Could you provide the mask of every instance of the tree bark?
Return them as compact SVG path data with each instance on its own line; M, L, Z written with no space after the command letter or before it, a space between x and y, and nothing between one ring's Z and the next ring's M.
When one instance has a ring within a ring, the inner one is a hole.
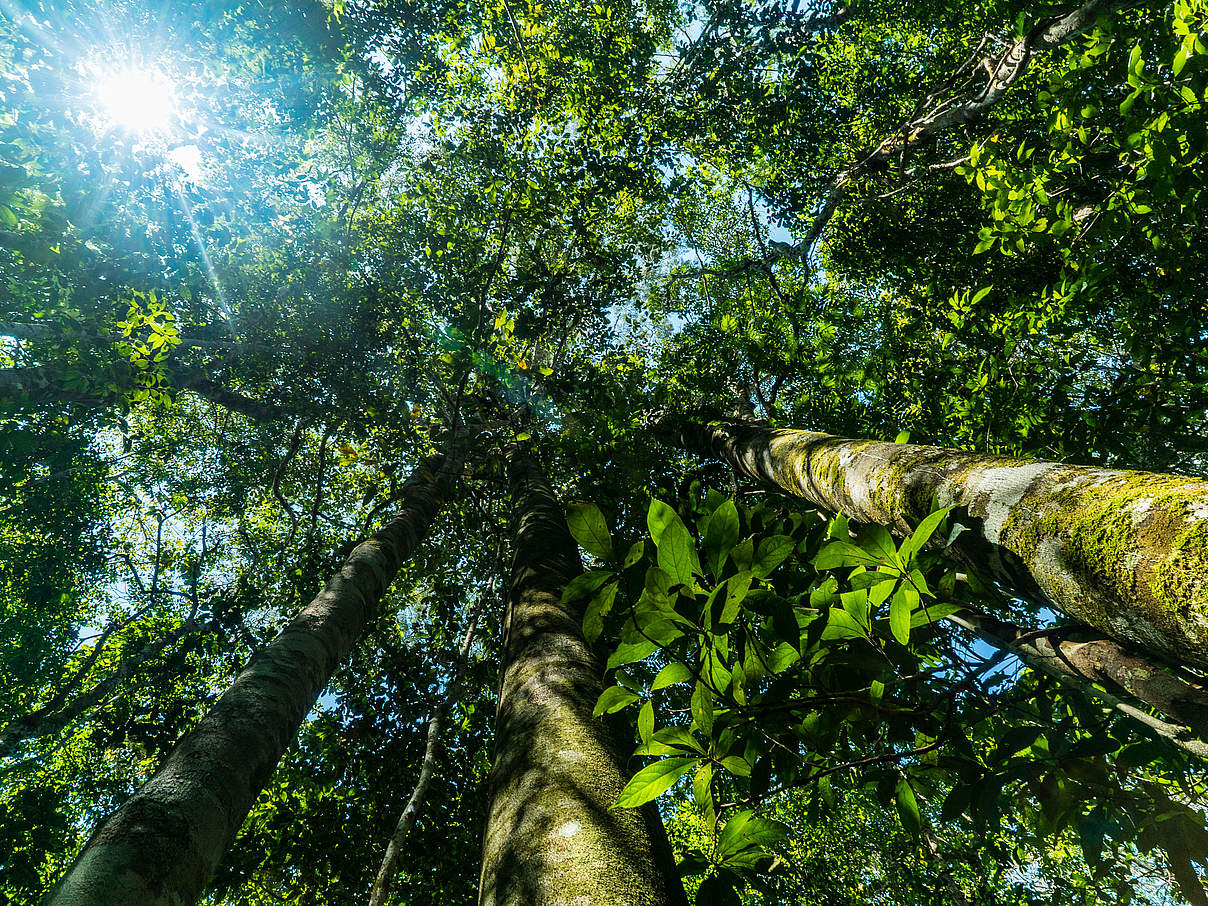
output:
M1202 479L999 457L943 448L839 438L817 432L769 429L761 426L664 418L655 425L661 437L696 454L721 458L739 473L858 521L885 525L903 534L936 507L957 506L956 519L968 529L957 536L946 552L1016 596L1058 608L1075 619L1171 661L1208 667L1208 482Z
M427 532L460 463L450 456L428 461L404 485L402 510L389 524L354 549L342 567L321 592L271 643L258 653L195 729L185 735L150 780L103 822L45 901L50 906L179 906L195 903L291 740L335 670L376 615L378 603L400 567Z
M965 609L944 618L974 633L984 642L1015 655L1031 669L1049 676L1089 698L1094 699L1144 725L1151 734L1168 741L1199 758L1208 759L1208 689L1181 680L1157 666L1124 650L1119 644L1107 637L1080 641L1050 637L1045 634L1025 631L1020 627L971 609ZM1157 717L1112 693L1112 688L1119 688L1142 704L1159 712L1175 722Z
M530 455L513 451L509 464L515 539L495 746L479 896L480 906L554 906L560 904L607 904L611 906L649 906L686 903L660 819L653 806L638 810L610 809L627 781L623 740L591 712L602 689L603 664L582 636L583 605L561 603L562 588L583 569L555 494Z

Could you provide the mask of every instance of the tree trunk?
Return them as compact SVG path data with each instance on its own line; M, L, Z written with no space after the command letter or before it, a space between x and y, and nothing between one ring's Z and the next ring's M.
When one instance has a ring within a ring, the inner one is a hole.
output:
M297 730L334 672L376 614L378 603L403 562L427 532L459 465L451 455L439 465L435 459L418 468L405 485L400 513L389 524L357 547L320 594L267 646L258 653L195 729L184 736L153 777L103 823L46 900L48 906L182 906L196 901Z
M1090 699L1096 700L1144 725L1151 734L1169 741L1199 758L1208 759L1208 689L1179 679L1155 664L1129 653L1113 640L1103 637L1077 641L1029 631L972 609L964 609L944 618L974 633L984 642L1015 655L1031 669L1046 674ZM1119 697L1112 690L1117 688L1124 691L1143 705L1159 712L1166 717L1157 717Z
M582 604L561 604L562 588L583 569L555 494L530 455L513 452L508 468L514 511L515 543L487 823L480 886L479 906L554 906L560 904L643 906L686 903L660 819L653 805L641 810L611 809L626 781L624 741L591 713L602 688L603 663L582 637Z
M862 522L882 524L902 533L935 508L955 504L957 520L969 529L956 538L948 552L1016 596L1056 607L1075 619L1171 660L1208 668L1208 483L1202 479L1005 458L943 448L839 438L821 433L717 422L706 424L664 418L656 426L662 437L694 453L721 458L741 474Z

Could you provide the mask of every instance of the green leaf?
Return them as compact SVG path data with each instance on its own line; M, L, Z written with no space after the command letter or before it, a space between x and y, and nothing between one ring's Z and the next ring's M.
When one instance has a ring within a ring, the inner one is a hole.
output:
M731 773L737 776L749 777L751 773L751 765L744 759L738 756L727 756L721 760L722 766Z
M750 572L745 571L729 577L725 583L725 602L717 622L720 625L727 625L733 622L737 617L743 601L747 594L753 577Z
M694 725L707 735L712 733L714 721L714 711L712 694L704 683L697 683L690 700L690 708Z
M704 748L686 728L673 726L663 728L657 731L653 737L655 741L704 754Z
M593 597L585 611L583 621L583 630L585 639L590 643L594 643L601 635L604 627L603 618L611 610L617 594L618 588L617 583L610 583L603 588Z
M895 563L897 556L897 548L890 533L885 526L877 524L861 526L857 538L857 543L861 549L865 551L874 562L889 564Z
M705 761L697 768L693 781L692 788L693 800L711 814L714 807L712 788L712 782L715 771L713 763Z
M898 550L899 555L903 563L907 564L927 542L931 536L954 507L949 506L937 510L925 517L911 535L903 541Z
M845 540L833 541L825 546L814 559L814 567L820 570L862 565L867 566L875 566L879 564L878 560L863 549Z
M612 808L635 808L655 799L674 785L676 781L694 767L698 759L686 757L672 757L660 760L639 771L626 785Z
M678 662L672 662L663 667L656 676L651 686L651 691L656 691L671 685L687 681L692 678L691 672L685 664Z
M1189 55L1187 46L1184 44L1176 53L1172 65L1172 71L1175 76L1180 74L1187 60Z
M822 635L822 639L836 639L867 638L868 634L862 623L858 621L849 613L843 609L832 607L828 612L827 623Z
M659 647L655 642L643 639L637 642L620 645L608 659L607 668L612 669L619 666L640 661L654 653Z
M599 508L592 503L580 504L569 505L567 513L567 521L570 532L580 546L590 553L602 559L611 559L613 555L613 546L606 522Z
M797 648L788 642L780 642L772 653L768 660L768 666L772 673L777 674L782 672L802 658Z
M620 686L614 685L604 690L599 697L593 711L593 716L598 717L608 713L613 713L623 709L633 702L638 700L639 696L633 692Z
M788 837L788 828L779 822L756 817L748 810L740 810L729 818L718 837L716 852L722 862L745 850L757 849L763 851L767 847L780 844Z
M849 520L841 514L837 514L831 520L828 526L828 538L846 541L850 535L850 527Z
M759 543L752 569L756 576L760 578L767 578L794 550L796 543L791 537L784 535L774 535L764 539Z
M933 602L928 605L917 610L911 615L911 628L914 629L937 621L963 609L962 605L955 603L941 603Z
M677 515L673 522L668 523L663 529L658 546L658 565L672 578L672 584L693 585L693 575L701 572L693 538Z
M614 575L610 570L591 570L578 575L565 587L561 599L561 603L568 603L585 598L592 594L610 578Z
M631 546L622 564L623 569L627 569L636 564L644 554L645 544L644 540L639 540Z
M907 598L903 593L906 586L902 586L893 597L890 605L889 616L890 629L894 638L902 645L908 645L909 641L912 609Z
M741 571L751 569L754 558L754 543L752 538L746 538L738 544L734 546L731 552L731 558L736 569Z
M920 812L916 796L907 779L903 777L898 783L895 790L895 801L900 820L905 830L916 837L920 834L922 825Z
M911 436L909 430L902 430L896 437L894 441L895 444L905 444L909 442Z
M652 742L654 721L653 705L651 701L646 701L640 710L637 720L639 736L643 744L648 745Z
M652 499L648 511L647 521L650 535L656 546L660 543L664 531L673 521L682 523L677 513L669 506L656 499Z
M732 500L727 499L715 510L709 519L703 539L703 545L708 565L714 576L720 576L725 561L739 538L739 522L737 508Z
M868 599L867 592L863 590L854 590L841 593L840 598L843 609L861 628L867 631L868 625Z

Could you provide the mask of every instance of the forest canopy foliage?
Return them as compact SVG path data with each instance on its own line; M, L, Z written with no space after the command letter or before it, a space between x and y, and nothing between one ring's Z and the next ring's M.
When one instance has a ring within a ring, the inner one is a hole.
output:
M1208 3L1048 0L1041 2L665 0L220 0L190 4L117 0L4 0L0 23L0 682L0 903L26 904L51 895L103 821L141 788L251 664L267 676L281 638L301 651L344 581L364 612L318 655L328 673L273 676L301 709L249 780L218 864L198 869L201 903L229 904L471 903L500 806L509 710L526 590L604 671L586 706L622 755L618 809L663 819L677 862L665 900L712 904L1207 904L1208 656L1071 613L1055 595L1005 585L1001 550L976 552L992 518L930 496L883 526L822 506L691 437L775 428L1191 478L1208 474L1208 115ZM1164 493L1188 488L1187 521L1208 517L1208 486L1153 476L1101 515L1057 528L1090 576L1147 568L1111 532L1158 533ZM1208 543L1169 524L1159 541L1182 569L1155 577L1179 625L1208 626ZM550 564L525 546L517 469L544 474L567 524L549 529ZM843 487L842 471L807 480Z

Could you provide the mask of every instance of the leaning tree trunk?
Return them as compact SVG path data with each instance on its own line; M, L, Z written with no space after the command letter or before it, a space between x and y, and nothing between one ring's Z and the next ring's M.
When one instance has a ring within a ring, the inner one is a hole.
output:
M335 670L375 616L378 603L400 567L427 532L458 466L452 457L426 461L404 485L402 511L386 526L357 547L319 595L267 646L257 654L194 730L185 735L153 776L128 801L102 823L45 902L50 906L178 906L195 902L293 737Z
M558 904L604 904L611 906L660 906L686 903L657 810L610 809L626 782L622 739L591 713L602 688L603 665L581 634L582 605L561 603L562 588L583 569L556 497L532 457L524 453L514 453L508 469L514 508L515 545L495 743L479 897L480 906L554 906Z
M664 418L655 425L665 439L697 454L720 457L738 472L861 522L884 524L903 532L936 507L958 506L960 523L970 528L955 539L949 552L1014 595L1056 607L1078 620L1170 659L1208 668L1208 482L1201 479L998 457L944 448L839 438L821 433L717 422L707 424Z

